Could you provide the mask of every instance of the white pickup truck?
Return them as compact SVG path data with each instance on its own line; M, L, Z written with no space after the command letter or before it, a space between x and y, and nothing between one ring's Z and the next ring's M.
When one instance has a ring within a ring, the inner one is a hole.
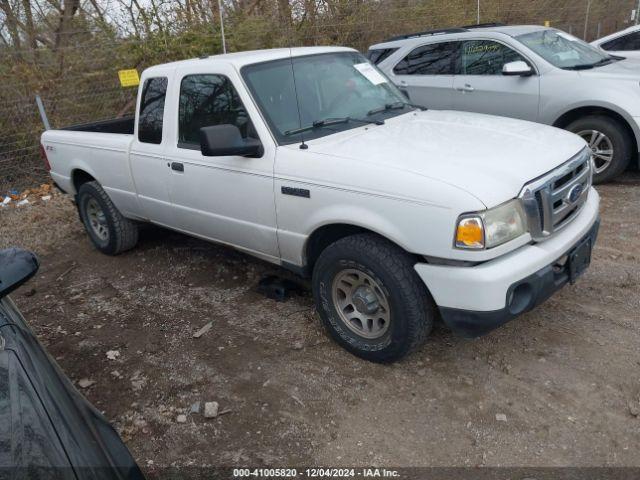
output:
M454 331L468 337L479 336L538 305L566 283L574 281L588 266L599 223L599 196L591 186L593 162L585 142L576 135L549 126L480 114L445 111L424 111L408 103L400 91L359 53L349 48L315 47L237 53L154 66L142 72L136 117L44 132L41 149L56 184L75 198L84 225L95 246L104 253L116 254L136 246L138 223L149 222L227 245L311 277L313 292L321 319L336 342L367 360L393 362L422 343L439 317Z

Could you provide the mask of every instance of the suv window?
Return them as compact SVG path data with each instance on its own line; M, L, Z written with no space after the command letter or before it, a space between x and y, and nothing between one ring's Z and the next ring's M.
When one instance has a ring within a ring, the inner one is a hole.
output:
M401 61L394 67L394 73L400 75L450 75L454 73L455 66L459 42L443 42L421 46L415 49L411 52Z
M163 118L165 100L168 81L166 77L148 78L144 83L139 111L138 136L139 141L145 143L160 144L162 140Z
M399 49L397 48L387 48L385 49L372 49L368 50L366 56L372 63L377 65L390 56Z
M617 38L604 43L600 46L605 50L620 51L627 51L640 50L640 30Z
M186 75L182 80L180 90L178 120L178 146L184 148L193 148L200 145L199 134L199 129L203 127L225 124L232 124L239 128L243 137L247 137L252 129L248 115L231 81L226 76L210 74Z
M515 61L526 61L522 56L510 48L500 43L488 40L473 40L462 42L461 61L461 75L501 75L504 64Z

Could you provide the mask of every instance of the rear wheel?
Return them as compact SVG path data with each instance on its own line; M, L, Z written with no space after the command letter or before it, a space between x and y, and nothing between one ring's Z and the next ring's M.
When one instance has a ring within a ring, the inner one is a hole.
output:
M625 170L633 154L633 142L625 127L617 120L606 116L598 115L591 115L576 120L567 126L566 129L582 137L588 144L592 152L594 164L594 184L602 183L612 180Z
M136 223L122 216L100 185L94 181L81 184L76 198L80 216L92 242L98 250L106 254L115 255L132 248L138 243L138 228Z
M376 362L390 362L400 359L421 344L432 329L436 307L414 269L412 258L396 245L374 234L358 234L338 240L323 251L314 267L312 285L317 308L324 325L333 338L342 346L359 357Z

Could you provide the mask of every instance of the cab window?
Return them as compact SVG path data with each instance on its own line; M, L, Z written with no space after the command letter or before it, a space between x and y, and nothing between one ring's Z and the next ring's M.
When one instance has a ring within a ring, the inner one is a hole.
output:
M226 124L231 124L238 127L243 137L256 136L251 125L247 112L238 94L231 81L226 76L210 74L186 75L182 80L180 90L178 120L178 147L185 148L200 148L199 131L202 127Z
M148 78L144 83L139 110L138 135L138 141L145 143L159 144L162 142L163 120L164 108L167 86L167 77Z
M441 43L431 44L419 47L410 52L405 58L398 63L394 69L394 73L398 75L450 75L454 73L455 66L458 49L458 42L445 42Z
M501 75L504 64L515 61L526 61L522 56L510 48L500 43L487 40L462 41L460 74L465 75Z

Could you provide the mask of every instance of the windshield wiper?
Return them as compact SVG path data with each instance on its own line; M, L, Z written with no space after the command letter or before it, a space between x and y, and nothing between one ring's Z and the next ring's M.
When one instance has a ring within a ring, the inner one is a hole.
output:
M384 106L370 110L366 115L369 116L384 112L390 110L403 109L407 107L413 108L417 108L421 110L426 110L426 107L421 106L413 104L408 102L403 102L399 101L393 103L385 104Z
M600 60L596 62L589 64L580 64L572 66L566 67L564 69L573 70L584 70L606 65L611 63L617 59L613 57L608 57Z
M286 131L283 135L288 136L312 130L317 128L328 127L335 125L353 122L367 124L384 125L384 120L373 120L348 117L342 117L340 118L330 118L322 120L316 120L310 125Z

